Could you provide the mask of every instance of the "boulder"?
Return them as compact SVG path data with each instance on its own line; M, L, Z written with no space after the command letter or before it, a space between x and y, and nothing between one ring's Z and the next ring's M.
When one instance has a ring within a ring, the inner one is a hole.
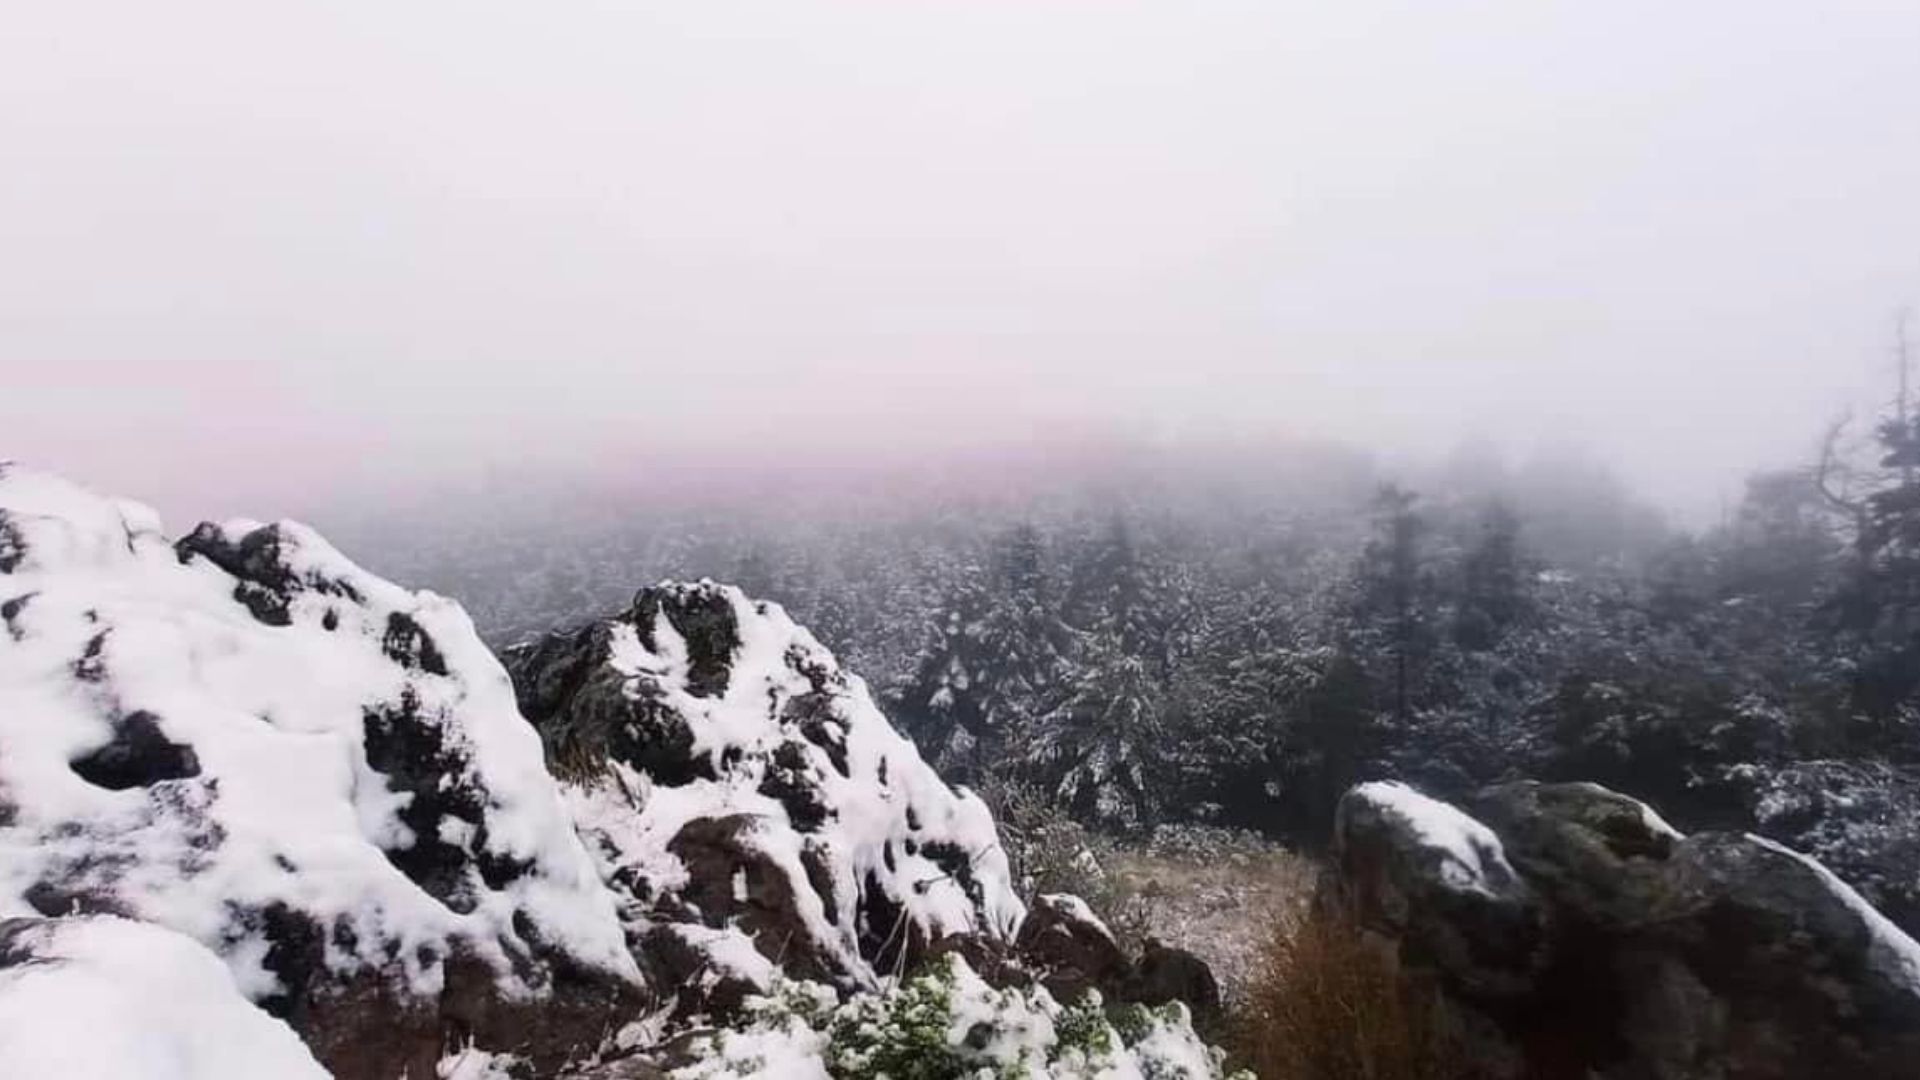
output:
M1021 926L1014 946L1019 957L1056 999L1067 1003L1093 989L1112 1000L1133 975L1133 964L1112 933L1077 896L1056 894L1037 897Z
M1679 843L1670 862L1669 888L1650 915L1648 950L1675 961L1652 987L1627 986L1629 1002L1651 999L1672 980L1712 1005L1709 1025L1670 1009L1638 1009L1635 1034L1649 1046L1671 1047L1669 1075L1691 1075L1681 1070L1693 1061L1718 1059L1729 1077L1912 1076L1920 1059L1920 947L1817 862L1757 835L1701 832Z
M1822 1075L1874 1078L1910 1077L1920 1056L1920 947L1814 860L1759 837L1734 833L1679 834L1642 803L1595 785L1519 783L1489 788L1462 800L1474 816L1396 785L1363 785L1343 799L1339 821L1339 895L1369 931L1387 939L1418 984L1434 987L1458 1030L1486 1043L1468 1050L1477 1061L1516 1061L1513 1073L1677 1080L1769 1080ZM1523 949L1502 932L1528 934Z
M1341 799L1336 812L1334 860L1360 925L1397 940L1414 965L1443 973L1460 993L1475 998L1517 999L1533 992L1547 960L1545 914L1531 886L1518 875L1493 831L1459 810L1395 782L1361 784Z
M430 1077L443 1045L458 1039L545 1063L573 1057L642 1006L644 991L611 895L574 830L537 738L518 713L509 680L456 604L381 581L297 523L202 525L176 544L167 541L153 512L17 467L0 467L0 612L0 916L119 915L184 935L225 963L240 994L288 1022L334 1075Z
M1640 918L1665 886L1667 863L1683 837L1644 804L1593 783L1545 784L1522 782L1486 788L1464 800L1465 807L1497 837L1507 858L1534 891L1546 894L1556 910L1590 922L1620 924Z
M1149 939L1118 994L1120 1000L1154 1006L1176 1001L1184 1002L1197 1018L1204 1020L1219 1017L1222 1003L1220 988L1211 968L1205 961L1190 951Z
M947 935L932 942L907 973L909 977L926 972L942 970L950 955L962 962L994 988L1027 990L1038 984L1039 976L1035 963L1017 951L1011 942L977 934Z

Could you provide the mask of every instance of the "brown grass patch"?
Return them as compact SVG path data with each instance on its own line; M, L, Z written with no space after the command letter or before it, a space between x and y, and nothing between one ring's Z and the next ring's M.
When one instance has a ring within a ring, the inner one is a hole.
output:
M1232 1019L1229 1036L1236 1061L1265 1080L1430 1080L1471 1076L1445 1030L1431 994L1403 976L1393 956L1366 939L1351 918L1328 904L1277 918L1241 1004Z
M1152 843L1120 846L1102 856L1125 924L1139 927L1139 934L1194 952L1211 966L1229 1007L1239 1004L1258 968L1261 949L1276 919L1302 913L1315 890L1319 870L1314 861L1257 838L1218 830L1189 829L1160 831Z

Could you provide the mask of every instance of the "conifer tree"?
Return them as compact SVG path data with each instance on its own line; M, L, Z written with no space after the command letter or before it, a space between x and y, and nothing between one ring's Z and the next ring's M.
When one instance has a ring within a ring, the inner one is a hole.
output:
M1114 632L1101 632L1092 637L1084 664L1069 697L1038 719L1022 747L1024 763L1070 814L1087 823L1129 830L1150 826L1157 818L1165 788L1158 762L1164 759L1161 692L1142 659L1125 651Z
M1375 500L1375 534L1364 551L1359 565L1356 630L1362 641L1362 650L1382 659L1391 713L1402 727L1411 721L1416 681L1431 646L1432 624L1430 581L1421 562L1421 542L1428 526L1415 507L1418 496L1391 483L1382 487Z
M1049 587L1043 542L1036 528L1022 525L1002 536L995 547L991 574L970 565L963 570L932 621L927 643L897 704L909 727L938 765L963 779L999 762L1008 744L1022 741L1036 718L1053 707L1066 682L1075 635L1057 615Z
M1495 500L1484 509L1473 544L1461 560L1459 594L1454 605L1453 636L1460 647L1471 652L1490 650L1527 614L1531 604L1526 561L1519 545L1519 520L1507 505Z

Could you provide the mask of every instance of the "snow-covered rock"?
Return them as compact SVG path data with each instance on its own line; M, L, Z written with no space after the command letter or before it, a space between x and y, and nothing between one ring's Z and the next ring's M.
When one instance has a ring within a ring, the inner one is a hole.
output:
M1360 784L1348 794L1348 813L1355 813L1360 803L1397 820L1408 831L1416 848L1431 854L1441 886L1454 890L1479 892L1491 897L1513 888L1519 879L1506 858L1498 837L1488 828L1452 806L1421 793L1400 782L1384 781Z
M229 1077L324 1080L328 1075L287 1025L253 1006L241 993L229 968L203 946L184 936L153 925L107 916L54 919L23 918L0 920L0 1076L70 1080L124 1080L143 1076L162 1080L217 1080Z
M1744 794L1755 830L1812 855L1853 884L1875 907L1911 934L1920 934L1920 828L1920 769L1870 761L1815 760L1772 766L1748 764L1729 770L1727 775Z
M1340 890L1364 927L1393 941L1403 964L1426 973L1472 1039L1471 1055L1485 1074L1754 1078L1830 1075L1888 1080L1911 1076L1920 1055L1920 947L1817 861L1756 836L1723 832L1678 833L1642 803L1597 785L1519 783L1491 787L1464 798L1466 811L1375 784L1348 793L1339 814ZM1467 837L1485 866L1495 845L1517 884L1495 897L1462 883L1459 870L1444 859L1410 857L1438 846L1460 856ZM1516 953L1516 926L1529 928L1526 950Z
M1115 957L1106 989L1124 998L1134 967L1082 902L1056 895L1029 921L985 803L944 783L878 710L864 686L778 608L711 583L649 587L622 613L511 651L511 678L454 603L382 581L294 522L206 524L171 542L151 512L18 467L0 466L0 918L22 945L0 956L0 1019L38 1017L31 1003L45 997L98 1033L98 1044L58 1060L60 1028L0 1043L0 1075L30 1074L55 1059L72 1075L300 1075L299 1070L381 1078L646 1074L657 1046L690 1016L737 1014L751 994L803 979L845 996L850 1016L901 989L897 977L979 958L998 991L967 973L964 999L1022 1005L1051 966L1030 944L1049 926L1067 924ZM1148 1033L1183 1054L1197 1046L1183 1013ZM1047 1003L1038 1020L1080 1016ZM165 1043L165 1024L195 1027Z
M687 1009L737 1005L747 992L766 987L774 969L848 990L873 989L883 974L909 963L937 939L963 934L1010 942L1023 915L989 811L977 796L948 787L878 710L865 687L776 605L749 600L736 589L705 582L644 588L626 612L507 651L522 711L539 728L561 773L573 781L569 802L607 881L622 893L629 929L662 985L682 986Z
M1415 943L1473 993L1511 995L1528 989L1545 963L1543 918L1532 891L1511 866L1499 838L1485 826L1454 807L1428 797L1401 783L1364 783L1345 794L1336 809L1334 859L1362 922Z
M180 932L224 960L241 993L292 1023L328 1068L346 1075L429 1075L449 1032L536 1057L564 1053L633 997L640 981L614 906L546 768L539 739L517 712L509 678L454 602L400 588L359 568L311 531L294 523L204 525L171 544L151 511L15 466L0 465L0 917L109 912ZM543 1022L526 1026L516 1011L538 1007Z
M1091 989L1113 994L1128 980L1133 964L1113 934L1082 899L1068 894L1049 894L1036 897L1027 918L1022 923L1016 943L1020 960L1034 971L1040 982L1060 1000L1073 1000Z

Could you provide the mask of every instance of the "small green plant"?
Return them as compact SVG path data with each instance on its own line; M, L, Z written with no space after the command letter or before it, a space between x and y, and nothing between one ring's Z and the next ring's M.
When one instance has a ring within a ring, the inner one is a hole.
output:
M1114 1027L1096 993L1063 1008L1043 988L991 988L958 958L951 956L916 977L880 993L859 995L839 1004L830 991L810 984L783 982L753 1004L745 1026L710 1037L700 1063L676 1071L676 1080L825 1076L837 1080L1084 1080L1137 1074L1150 1080L1220 1080L1223 1052L1205 1046L1193 1031L1185 1007L1127 1008L1127 1035Z
M827 1027L829 1034L828 1068L832 1076L850 1078L886 1077L892 1080L961 1080L969 1074L969 1067L948 1038L953 1022L954 972L950 964L908 982L891 994L859 996L833 1015Z
M1090 1060L1103 1059L1111 1056L1118 1047L1117 1033L1108 1021L1101 997L1097 991L1090 990L1064 1009L1054 1023L1059 1054L1078 1052Z

